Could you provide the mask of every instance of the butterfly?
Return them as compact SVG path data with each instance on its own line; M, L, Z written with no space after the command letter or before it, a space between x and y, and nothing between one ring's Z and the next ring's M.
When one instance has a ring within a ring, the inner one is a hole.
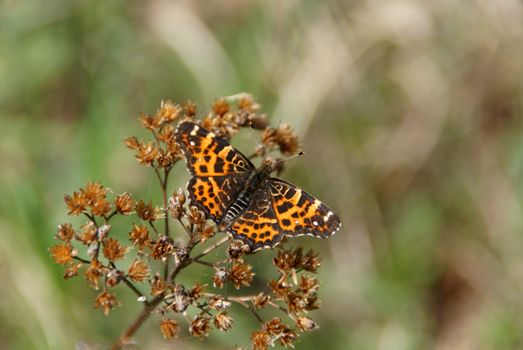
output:
M292 184L270 176L274 166L269 162L264 162L260 168L256 168L247 157L230 145L226 140L190 121L184 121L179 124L176 131L176 139L186 159L187 167L192 176L187 185L191 204L196 206L223 229L230 233L234 239L238 239L249 246L251 253L263 248L273 248L286 236L310 235L315 237L326 238L338 231L341 226L341 220L332 210L319 200Z

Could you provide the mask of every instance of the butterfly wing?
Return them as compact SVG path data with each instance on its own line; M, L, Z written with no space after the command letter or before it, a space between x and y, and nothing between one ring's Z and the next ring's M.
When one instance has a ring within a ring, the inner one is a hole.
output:
M235 149L224 139L192 122L181 122L178 127L176 133L176 138L186 159L188 171L193 175L187 186L190 196L191 203L193 203L209 217L219 223L225 214L227 209L232 205L245 186L250 174L255 170L254 166L245 156Z
M273 206L273 201L272 196L267 186L262 186L253 198L249 206L232 224L227 231L235 238L242 241L248 245L252 253L263 248L271 248L280 242L283 236Z
M341 222L338 216L326 205L311 195L291 184L279 179L271 178L269 182L269 187L272 198L273 209L283 234L290 236L309 235L322 238L326 238L338 231L341 226Z

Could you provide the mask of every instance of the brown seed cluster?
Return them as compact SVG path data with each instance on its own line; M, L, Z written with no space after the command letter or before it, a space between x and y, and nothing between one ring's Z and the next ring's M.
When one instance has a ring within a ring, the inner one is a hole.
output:
M234 137L242 128L260 130L262 143L253 150L252 157L273 158L294 154L299 151L299 141L289 125L283 123L271 128L265 115L259 113L260 107L251 95L244 93L216 100L207 114L198 120L196 106L190 101L182 106L169 101L163 102L154 115L143 114L138 118L143 126L152 136L144 141L132 136L125 139L126 146L134 151L137 162L151 168L158 180L163 197L139 199L127 192L116 194L98 182L87 182L85 186L64 197L69 215L84 216L85 223L77 227L69 223L59 225L55 235L58 243L49 250L55 262L64 266L64 279L82 275L89 286L99 291L94 300L94 308L102 310L105 315L120 304L113 289L118 285L127 287L143 305L146 318L154 314L160 315L160 332L166 340L188 335L203 340L213 331L227 332L235 325L231 305L238 304L247 312L254 315L262 326L251 334L252 348L265 349L277 343L285 347L292 347L300 332L316 329L317 325L309 316L309 312L319 306L317 279L309 274L317 272L320 265L319 257L311 251L304 253L301 248L293 249L278 248L273 260L274 276L268 281L257 275L249 261L257 259L242 242L233 240L217 228L202 211L189 203L187 193L181 189L168 193L169 176L183 157L175 138L176 125L180 121L189 119L227 139ZM180 283L179 274L193 264L209 270L207 281L195 281L191 284ZM132 224L124 232L113 230L113 222L124 216L130 216ZM115 346L123 346L136 329L130 327ZM228 295L226 287L238 290L244 296ZM275 313L264 321L258 312L262 309L264 314ZM176 170L186 174L181 164Z

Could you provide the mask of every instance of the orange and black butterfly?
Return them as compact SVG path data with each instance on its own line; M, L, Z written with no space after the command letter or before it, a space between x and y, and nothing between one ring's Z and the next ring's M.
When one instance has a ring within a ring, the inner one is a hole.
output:
M191 202L195 205L222 228L226 229L233 237L246 243L252 252L265 248L271 248L278 244L284 236L310 235L316 237L326 238L338 231L341 226L340 218L322 202L295 186L282 180L270 177L273 167L267 162L257 169L246 156L234 148L224 139L192 122L185 121L179 124L176 133L177 141L180 145L187 161L187 166L192 176L187 186Z

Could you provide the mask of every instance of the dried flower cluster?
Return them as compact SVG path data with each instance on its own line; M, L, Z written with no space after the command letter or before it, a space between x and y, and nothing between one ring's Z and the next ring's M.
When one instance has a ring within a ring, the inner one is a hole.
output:
M59 225L55 237L60 242L49 250L57 263L65 266L64 279L82 274L89 286L100 291L94 301L94 308L100 308L106 315L120 304L112 288L123 283L143 304L143 311L117 341L113 348L118 349L127 343L142 323L152 314L159 314L161 334L167 339L175 338L182 332L203 340L213 329L223 332L230 330L235 324L229 308L234 303L242 306L259 320L260 328L251 335L253 349L265 349L278 343L285 347L292 347L300 332L313 330L318 326L306 315L320 305L317 295L319 283L310 273L315 273L321 264L318 256L311 251L304 253L301 248L293 249L279 248L273 260L276 271L275 278L268 281L262 291L253 291L251 285L256 274L247 259L256 259L255 255L248 256L244 245L222 233L217 238L218 228L208 220L202 212L188 203L186 194L180 189L169 195L167 188L169 175L174 166L183 158L174 136L177 123L181 120L190 119L230 140L243 127L262 131L262 141L251 156L267 158L273 150L287 156L299 150L298 139L288 124L282 124L275 128L270 127L264 114L258 114L259 106L247 93L216 100L208 114L198 121L195 104L188 102L183 107L171 102L163 102L155 115L142 114L140 120L144 128L151 132L151 140L140 140L136 137L128 137L124 143L133 151L139 164L152 168L156 175L164 197L156 205L152 199L137 199L128 193L115 195L99 182L88 182L83 188L64 198L70 215L85 217L86 223L77 228L68 223ZM190 264L200 264L214 271L209 281L196 281L191 285L181 284L176 277ZM126 237L113 231L111 223L121 215L135 218ZM210 252L225 244L229 246L221 259L215 262L206 260ZM244 296L229 296L221 292L227 284L249 292ZM258 313L258 309L271 309L288 320L287 324L279 316L264 321ZM129 261L128 266L123 266L122 261ZM186 171L181 165L179 171Z

